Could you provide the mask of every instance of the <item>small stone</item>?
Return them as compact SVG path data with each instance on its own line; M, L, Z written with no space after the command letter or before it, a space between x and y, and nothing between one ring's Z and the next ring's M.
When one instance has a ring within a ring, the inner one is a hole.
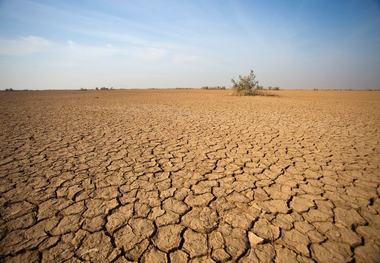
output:
M248 233L248 237L251 247L256 247L258 245L263 243L264 241L264 239L258 236L250 231Z

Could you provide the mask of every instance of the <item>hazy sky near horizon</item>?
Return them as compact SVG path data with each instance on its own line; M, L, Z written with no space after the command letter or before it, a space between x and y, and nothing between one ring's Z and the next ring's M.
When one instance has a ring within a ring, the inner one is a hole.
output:
M380 88L380 2L373 0L270 0L266 1L210 0L124 0L69 0L65 1L37 0L0 0L0 89L64 89L91 88L103 86L119 88L148 88L199 87L205 85L230 85L230 79L254 69L261 84L289 88Z

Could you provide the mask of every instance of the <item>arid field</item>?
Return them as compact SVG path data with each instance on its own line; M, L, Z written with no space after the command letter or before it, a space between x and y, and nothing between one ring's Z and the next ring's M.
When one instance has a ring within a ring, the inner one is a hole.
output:
M276 97L232 97L228 91L174 90L109 91L33 91L0 93L0 262L77 262L81 261L104 262L228 262L380 262L380 92L332 91L275 91Z

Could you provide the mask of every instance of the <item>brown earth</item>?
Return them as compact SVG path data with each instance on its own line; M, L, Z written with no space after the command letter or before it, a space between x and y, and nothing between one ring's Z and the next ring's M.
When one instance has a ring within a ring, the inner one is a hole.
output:
M226 91L164 90L140 91L0 92L0 132L0 262L76 262L80 261L111 262L141 261L146 262L211 262L215 261L264 262L379 262L380 255L380 92L347 92L279 91L277 97L233 97Z

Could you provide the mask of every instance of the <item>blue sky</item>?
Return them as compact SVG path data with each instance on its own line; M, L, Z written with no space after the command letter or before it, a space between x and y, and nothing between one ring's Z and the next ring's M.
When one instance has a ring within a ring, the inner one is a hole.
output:
M54 1L50 0L0 0L0 89L10 88L19 89L59 89L92 88L99 86L123 88L153 88L198 87L205 85L230 85L230 79L254 69L261 84L289 88L380 88L380 2L372 0L290 0L286 1L190 0L186 1L176 0L83 0Z

